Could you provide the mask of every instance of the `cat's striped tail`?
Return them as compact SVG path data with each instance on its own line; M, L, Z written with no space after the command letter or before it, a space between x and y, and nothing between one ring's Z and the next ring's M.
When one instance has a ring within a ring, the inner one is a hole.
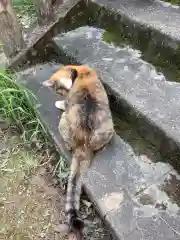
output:
M69 232L73 232L79 234L81 234L84 226L84 223L80 216L79 210L80 206L80 199L83 180L84 176L87 171L89 167L92 155L91 151L87 147L83 145L84 146L78 146L74 151L72 156L72 160L69 178L68 179L68 183L66 200L65 211L66 211L69 228Z

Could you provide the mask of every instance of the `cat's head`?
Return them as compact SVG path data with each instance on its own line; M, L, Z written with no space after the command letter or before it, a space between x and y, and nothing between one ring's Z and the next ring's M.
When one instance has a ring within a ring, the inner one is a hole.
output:
M90 68L84 65L79 66L73 65L67 65L62 67L52 75L49 79L44 82L43 81L43 86L49 87L54 89L58 94L58 92L60 93L64 88L67 92L68 91L72 88L73 84L78 76L80 72L84 71Z

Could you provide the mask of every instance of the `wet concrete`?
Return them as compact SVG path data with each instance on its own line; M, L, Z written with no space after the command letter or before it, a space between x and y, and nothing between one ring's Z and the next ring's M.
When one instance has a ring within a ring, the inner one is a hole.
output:
M124 140L117 136L114 137L113 141L109 144L107 148L97 153L90 169L84 182L84 186L86 191L100 212L101 216L104 217L106 222L110 227L117 239L142 239L179 240L179 203L178 198L179 194L177 190L179 185L179 175L172 168L169 164L161 162L158 155L154 154L153 146L149 145L148 155L145 150L148 145L138 144L138 148L134 146L133 139L140 139L139 133L131 132L132 128L128 127L127 123L121 121L121 130L119 134ZM39 102L36 106L40 117L49 131L58 148L69 161L70 155L63 146L62 139L57 128L60 115L59 110L55 108L54 104L58 97L50 90L45 88L40 84L47 78L57 69L58 65L52 63L37 66L25 71L18 81L26 85L37 97Z

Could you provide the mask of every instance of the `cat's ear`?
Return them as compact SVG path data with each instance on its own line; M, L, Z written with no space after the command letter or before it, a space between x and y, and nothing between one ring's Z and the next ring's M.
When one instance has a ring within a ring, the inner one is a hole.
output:
M49 79L47 80L42 83L43 86L48 87L53 87L55 83L55 82Z

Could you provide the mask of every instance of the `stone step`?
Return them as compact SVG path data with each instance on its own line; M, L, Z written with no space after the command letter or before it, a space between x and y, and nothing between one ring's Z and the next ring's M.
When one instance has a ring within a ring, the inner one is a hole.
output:
M84 185L85 190L99 212L102 218L109 227L114 236L118 239L130 240L139 239L147 240L151 239L156 240L179 240L180 236L180 214L179 191L180 177L177 173L169 164L152 160L143 154L137 154L128 142L126 142L116 135L111 143L106 150L97 153L85 180ZM38 100L36 107L40 118L51 135L59 150L70 162L70 155L64 147L61 136L58 131L58 124L61 113L54 104L58 97L52 91L42 86L42 82L49 78L59 65L51 64L42 64L28 69L20 73L20 77L16 80L30 89L36 96ZM100 59L99 63L106 66L109 62L113 68L111 57L106 49L108 56L104 53L104 59L97 50L97 46L102 45L99 43L94 44L95 49L90 48L92 54ZM122 49L121 54L131 59L131 53ZM136 61L136 54L134 54L134 64L130 65L134 69ZM113 71L104 68L105 73L112 73ZM81 44L80 37L75 44ZM90 51L85 57L91 56ZM124 76L121 71L119 76ZM71 35L72 42L74 34ZM86 51L83 46L84 54ZM88 37L91 34L87 32ZM87 46L90 46L87 40ZM92 32L92 36L96 32ZM100 37L97 37L98 42ZM68 49L73 51L73 48ZM133 76L131 75L131 81Z
M93 0L92 2L96 3L109 9L137 24L161 33L171 39L175 41L180 41L180 34L177 30L177 27L180 23L180 6L168 3L164 1L158 0L145 0L147 1L139 0L120 0L122 1L114 0L109 1L107 0Z
M60 54L59 58L64 64L73 63L87 64L98 71L102 78L103 83L107 86L107 90L113 95L119 105L119 114L122 115L122 111L130 121L138 122L140 128L143 128L146 132L147 137L154 134L153 142L159 138L158 149L161 154L174 164L174 166L179 167L180 127L180 84L171 82L166 79L162 73L158 72L154 66L141 59L141 52L126 45L120 47L116 47L112 44L108 44L103 39L105 30L87 26L78 28L67 33L57 35L54 39L57 49Z
M109 1L107 0L92 0L88 7L89 11L88 12L92 19L93 20L88 22L93 25L97 23L100 27L113 30L114 29L118 30L118 23L119 25L119 32L122 31L123 32L122 37L124 37L132 40L143 47L150 48L154 51L154 50L166 58L172 59L179 65L180 57L179 59L180 34L177 30L180 23L180 6L168 3L164 1L158 0L120 0L122 1L114 0ZM155 45L154 47L151 45Z

